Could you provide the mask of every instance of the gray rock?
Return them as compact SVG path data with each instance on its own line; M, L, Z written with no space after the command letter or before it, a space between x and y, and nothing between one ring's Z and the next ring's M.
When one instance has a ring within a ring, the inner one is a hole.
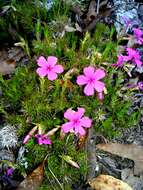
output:
M138 8L138 14L141 21L143 22L143 4L140 4Z
M116 21L115 24L116 29L119 34L122 34L123 31L128 32L133 26L134 25L139 25L140 23L140 21L138 17L138 4L133 1L135 0L113 0L115 8Z
M111 157L106 155L103 155L98 157L100 164L101 169L103 174L106 174L111 175L117 178L120 178L121 171L116 164L116 160L112 158Z
M113 142L116 142L126 144L131 144L131 143L143 146L143 124L141 124L137 126L132 128L127 129L123 129L122 134L120 137L117 137L113 139Z
M3 161L1 160L6 160L12 162L14 162L15 158L13 152L12 152L8 150L2 149L4 150L0 150L0 160Z
M142 175L138 177L133 175L133 169L131 169L127 168L127 169L122 170L122 172L121 176L122 180L129 184L134 190L143 190L143 176Z

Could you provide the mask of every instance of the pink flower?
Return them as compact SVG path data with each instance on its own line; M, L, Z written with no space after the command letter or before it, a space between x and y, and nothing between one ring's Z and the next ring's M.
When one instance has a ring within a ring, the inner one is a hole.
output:
M62 65L56 64L57 62L57 58L54 56L49 56L47 59L47 60L42 56L41 55L37 61L37 63L40 67L36 70L37 74L41 77L43 77L47 76L49 80L53 81L54 80L57 78L57 73L62 73L64 69L63 69Z
M117 63L113 64L111 65L115 67L120 67L124 64L125 60L125 55L124 57L121 53L119 56L118 54L118 58Z
M70 108L64 113L64 117L70 121L62 125L62 130L64 133L73 132L77 135L78 134L82 135L81 136L85 135L85 133L86 133L84 128L90 128L91 126L92 120L90 118L86 117L83 116L85 112L85 109L83 108L79 108L77 109L79 110L75 111Z
M138 28L134 28L133 30L134 32L134 36L136 40L137 43L141 45L142 43L143 45L143 31Z
M95 70L95 68L91 66L87 67L85 67L83 73L84 71L84 75L81 75L77 77L77 81L76 81L78 85L83 86L81 85L86 85L84 89L84 91L85 95L90 96L94 94L94 91L97 91L99 93L103 91L105 86L105 84L103 82L99 81L101 79L105 77L105 73L104 70L100 69Z
M50 145L51 144L51 140L44 134L36 134L35 137L37 138L38 142L39 145L43 145L42 144L46 145Z
M138 66L136 67L141 67L143 63L142 62L140 59L141 59L140 55L138 51L131 48L128 48L126 49L128 54L127 56L124 56L125 61L132 61Z

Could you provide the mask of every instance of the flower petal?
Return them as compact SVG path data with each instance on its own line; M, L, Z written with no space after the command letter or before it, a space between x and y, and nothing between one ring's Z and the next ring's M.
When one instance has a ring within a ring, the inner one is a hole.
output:
M129 56L124 56L124 61L129 61L133 58Z
M123 64L122 64L115 63L111 64L111 66L116 67L122 67Z
M63 132L66 133L70 132L73 128L73 123L72 122L68 122L64 124L61 126Z
M53 56L48 56L47 60L49 65L52 67L57 63L57 57Z
M92 121L91 119L87 117L83 117L80 121L81 121L81 125L86 128L87 128L91 127Z
M94 81L94 87L97 92L102 92L104 90L105 84L104 83L100 81L96 81L95 83Z
M141 41L142 41L143 31L138 28L134 28L133 31L134 31L134 35L137 41L138 42L140 43L138 44L142 44Z
M87 77L83 75L81 75L77 77L76 83L79 85L83 85L87 84Z
M94 76L95 74L95 79L97 80L101 79L105 77L105 71L101 69L98 69L96 70Z
M6 175L9 176L13 175L14 171L14 169L12 168L10 168L6 170Z
M69 121L73 120L75 113L75 111L70 108L64 113L64 117L69 120L71 120Z
M75 118L76 120L81 118L84 114L85 113L85 109L83 108L78 108L78 110L79 111L75 112L74 116L74 120Z
M128 53L128 59L131 59L129 60L134 59L140 59L140 56L138 51L134 49L130 48L126 48L126 49Z
M56 79L57 78L57 74L55 72L51 71L49 72L48 73L48 79L52 81Z
M117 67L121 67L124 63L126 60L124 59L128 59L128 56L123 56L121 53L119 56L118 54L118 59L116 64L112 64L111 66Z
M90 84L87 84L84 89L84 91L85 95L90 96L94 94L94 86Z
M38 138L38 144L41 145L43 144L43 142L42 138Z
M64 70L62 65L55 65L53 68L54 72L58 73L62 73Z
M87 67L85 67L83 73L84 71L84 73L87 77L91 77L94 73L95 72L95 68L91 66Z
M43 139L42 140L42 144L48 145L46 144L51 144L51 140L47 138Z
M40 56L37 61L37 64L42 67L46 67L47 66L47 62L45 58L42 56Z
M140 90L143 90L143 82L138 82L138 86Z
M139 38L141 39L136 39L136 42L141 45L143 44L143 38Z
M82 136L85 135L86 132L85 131L83 127L79 126L74 129L76 136L78 133Z
M36 71L37 74L41 77L45 77L48 73L46 69L44 68L38 68Z
M143 63L143 62L137 59L134 60L137 66L137 67L141 67Z

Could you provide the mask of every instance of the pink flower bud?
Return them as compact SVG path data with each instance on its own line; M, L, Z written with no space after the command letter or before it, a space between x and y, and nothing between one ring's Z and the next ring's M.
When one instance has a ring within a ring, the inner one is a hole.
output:
M36 126L33 128L32 128L28 134L28 136L27 134L23 141L23 144L26 144L32 136L37 130L38 127Z
M29 140L31 137L32 136L28 135L24 138L23 143L24 144L26 144Z
M57 127L52 129L45 135L47 136L51 136L55 134L55 132L61 127Z
M99 93L98 94L98 99L102 101L104 98L104 96L102 92L101 92Z

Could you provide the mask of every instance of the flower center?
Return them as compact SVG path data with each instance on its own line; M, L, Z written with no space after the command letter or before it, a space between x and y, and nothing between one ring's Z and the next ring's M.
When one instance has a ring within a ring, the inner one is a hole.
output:
M74 125L78 125L80 123L79 119L74 119L76 120L73 120Z
M88 83L92 84L92 82L93 84L95 79L91 77L90 79L89 77Z
M52 67L51 66L47 66L47 71L51 71L52 69Z
M42 138L42 135L41 134L37 134L37 138Z

